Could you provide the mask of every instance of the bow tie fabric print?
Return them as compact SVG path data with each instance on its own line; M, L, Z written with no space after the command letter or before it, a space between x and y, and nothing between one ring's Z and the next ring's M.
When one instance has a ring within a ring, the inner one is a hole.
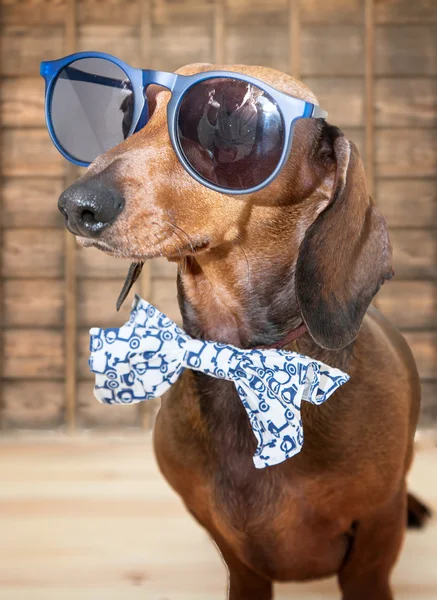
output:
M343 372L301 354L279 350L259 349L245 350L226 344L193 339L172 321L143 299L136 295L129 321L123 327L108 329L94 328L90 330L91 337L89 366L95 377L94 393L98 401L109 404L130 404L158 397L168 390L185 368L199 371L216 378L233 381L248 417L258 445L253 461L257 468L275 465L297 454L303 446L303 430L300 413L302 399L317 405L324 402L342 385L348 381L349 376Z

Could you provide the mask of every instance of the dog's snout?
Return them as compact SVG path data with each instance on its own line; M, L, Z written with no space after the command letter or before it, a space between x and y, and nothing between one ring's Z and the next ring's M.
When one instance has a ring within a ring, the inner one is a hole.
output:
M58 201L58 208L65 218L67 228L76 235L87 237L96 237L109 225L114 221L124 208L124 199L119 191L105 183L98 181L89 181L84 183L75 183L62 193Z

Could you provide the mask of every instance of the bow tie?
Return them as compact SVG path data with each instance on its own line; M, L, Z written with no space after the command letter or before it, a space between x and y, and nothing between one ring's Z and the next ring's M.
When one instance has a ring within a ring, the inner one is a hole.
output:
M147 302L136 295L129 320L123 327L106 329L94 328L90 330L91 337L89 366L96 378L94 393L98 401L109 404L128 404L155 398L167 391L185 368L199 371L216 378L233 381L248 416L258 446L253 460L256 467L261 468L279 463L300 452L303 444L303 430L300 414L301 401L305 400L317 405L327 400L333 392L350 378L345 373L301 354L279 350L259 349L245 350L226 344L193 339L168 318Z

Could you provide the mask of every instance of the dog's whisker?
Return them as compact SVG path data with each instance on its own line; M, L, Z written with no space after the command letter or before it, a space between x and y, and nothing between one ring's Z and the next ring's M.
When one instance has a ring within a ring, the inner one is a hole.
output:
M182 253L180 248L177 248L178 253L180 257L180 268L182 273L185 273L187 265L186 258L183 257ZM180 235L177 230L172 224L167 222L169 224L173 226L173 232L178 238L183 244L184 242L183 238Z
M164 222L172 227L175 231L178 230L182 232L186 237L190 246L192 252L194 253L195 251L193 243L190 236L189 235L184 229L179 226L168 221L164 221ZM179 239L181 239L179 235Z
M233 242L233 246L239 249L242 253L243 254L246 265L246 270L247 282L249 283L251 275L250 270L250 264L248 259L247 254L243 247L240 243L243 241L240 234L238 234Z

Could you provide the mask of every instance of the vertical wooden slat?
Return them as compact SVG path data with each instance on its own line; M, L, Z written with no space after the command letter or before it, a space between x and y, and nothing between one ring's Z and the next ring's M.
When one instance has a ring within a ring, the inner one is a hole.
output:
M300 77L300 42L301 30L300 7L300 0L289 0L289 63L290 73L294 78L299 79Z
M373 197L375 185L374 176L374 163L375 159L374 148L375 141L374 130L374 89L375 37L374 8L374 0L365 0L364 12L365 60L365 164L368 189L369 195ZM379 307L379 300L377 295L373 301L374 306Z
M65 291L64 345L65 349L65 387L66 409L66 423L69 430L73 431L76 426L77 382L77 289L76 266L76 241L74 236L66 230L65 235L65 257L64 261ZM65 27L65 48L67 54L74 53L76 49L77 27L77 9L76 0L68 0ZM73 164L68 164L66 168L65 183L67 188L76 178L76 169Z
M140 4L140 19L139 38L140 50L139 55L141 59L141 68L150 68L151 64L151 35L152 13L152 4L151 0L138 0ZM152 428L153 424L156 401L151 402L143 402L138 405L140 423L142 428L148 430ZM150 261L146 261L143 267L139 283L139 292L142 298L152 301L151 270L150 265Z
M226 60L225 54L225 0L215 0L214 25L214 59L216 64L224 64Z
M3 429L4 425L4 399L3 395L4 385L3 371L4 359L4 330L5 326L4 313L5 304L4 295L4 288L2 268L3 260L3 238L4 234L3 229L3 186L0 190L0 429ZM0 161L4 160L3 136L0 136ZM0 52L0 72L3 72L2 66L3 56L2 52ZM0 128L3 128L3 119L1 119ZM3 83L3 78L0 78L0 87ZM1 34L3 34L3 27L0 27Z
M375 41L374 6L374 0L365 0L365 161L369 193L372 197L374 190L374 73L375 53L374 49Z

